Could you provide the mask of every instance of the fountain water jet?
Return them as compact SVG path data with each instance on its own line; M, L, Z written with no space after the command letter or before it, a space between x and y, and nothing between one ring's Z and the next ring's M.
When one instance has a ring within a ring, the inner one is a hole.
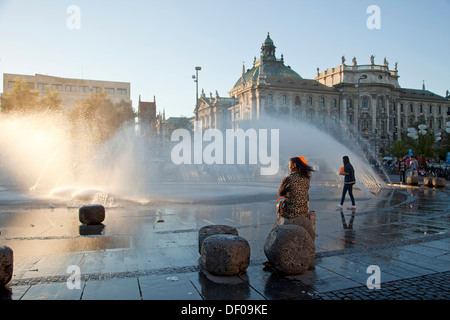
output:
M287 173L287 164L290 157L302 155L317 169L313 176L312 184L335 186L342 184L342 177L338 176L339 169L342 165L342 156L347 155L355 168L358 187L369 195L375 190L387 187L364 159L315 126L303 122L278 119L259 120L257 124L241 122L242 128L280 129L279 149L280 168L277 174L272 176L259 176L259 166L246 164L242 165L175 165L168 159L163 162L154 162L159 155L152 144L136 135L134 126L120 128L113 137L99 146L92 143L93 139L88 133L80 132L74 136L73 129L63 113L47 113L24 116L0 116L0 159L2 163L1 174L9 177L9 181L24 191L32 188L35 192L49 195L53 189L52 196L61 196L65 192L64 196L72 198L78 193L89 193L91 199L106 201L119 198L134 199L138 201L146 201L168 181L175 183L205 182L224 183L237 182L242 184L254 182L279 182ZM170 155L170 150L165 151Z

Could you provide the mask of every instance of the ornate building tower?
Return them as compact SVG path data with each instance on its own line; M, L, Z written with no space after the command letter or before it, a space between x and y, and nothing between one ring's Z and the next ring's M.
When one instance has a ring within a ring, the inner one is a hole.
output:
M327 119L336 119L338 108L339 91L335 88L324 85L314 80L304 79L296 72L284 64L284 58L281 54L281 59L277 59L275 54L276 48L269 32L261 47L260 59L254 59L253 67L247 70L243 67L241 76L230 91L229 95L240 101L229 109L233 127L239 127L241 121L258 120L267 117L292 117L312 122L313 118L322 118L324 126Z

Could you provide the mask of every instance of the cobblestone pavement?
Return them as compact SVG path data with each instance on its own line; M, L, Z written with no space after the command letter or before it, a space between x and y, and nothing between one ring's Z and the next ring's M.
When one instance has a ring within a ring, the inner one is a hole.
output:
M368 289L367 286L363 286L319 293L317 299L322 300L450 300L450 272L442 272L416 277L383 283L379 289Z
M398 186L369 198L356 190L358 210L335 210L341 192L339 188L317 187L310 190L310 205L317 212L316 229L316 258L312 269L299 276L282 276L263 269L262 262L266 259L263 249L264 242L274 223L274 202L271 189L265 186L256 192L266 192L265 197L243 202L216 200L198 204L144 205L128 205L109 209L101 233L89 235L82 230L76 210L69 209L56 203L56 208L25 202L0 204L1 244L13 248L15 255L14 277L6 289L0 293L0 298L19 300L290 300L448 300L450 296L450 232L450 194L448 189L439 190ZM235 227L251 245L251 261L246 273L235 277L216 277L204 272L200 266L197 233L201 227L209 224L225 224ZM371 265L378 265L381 271L381 289L367 289L366 282L370 275L365 270ZM69 266L79 267L80 286L72 291L67 284L72 274L67 271ZM248 192L248 186L232 186L234 193L237 187ZM228 191L225 184L219 191Z

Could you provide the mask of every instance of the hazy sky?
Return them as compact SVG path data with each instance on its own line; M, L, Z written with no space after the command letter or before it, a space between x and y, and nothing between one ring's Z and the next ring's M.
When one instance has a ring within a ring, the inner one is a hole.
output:
M443 96L450 87L450 36L450 0L403 0L390 1L378 0L318 1L288 0L277 2L270 0L157 0L112 0L69 1L61 0L0 0L0 73L33 74L38 73L61 77L130 82L133 106L136 110L139 93L144 101L152 101L155 94L158 112L165 108L166 116L192 116L195 105L195 84L192 78L195 66L202 66L199 76L199 92L203 87L207 95L217 90L221 96L226 96L241 74L243 61L247 69L251 67L255 56L259 58L261 45L269 31L276 46L276 56L284 55L285 63L307 80L314 78L318 66L321 70L337 66L341 63L341 56L345 55L349 65L354 55L360 64L368 64L370 55L375 55L375 64L382 64L385 56L392 68L397 61L401 86L407 88L421 88L423 79L428 90ZM371 4L380 7L380 29L369 29L365 23L372 15L366 11ZM67 8L73 4L79 8L79 28L68 28L67 21L74 17L73 12L67 13Z

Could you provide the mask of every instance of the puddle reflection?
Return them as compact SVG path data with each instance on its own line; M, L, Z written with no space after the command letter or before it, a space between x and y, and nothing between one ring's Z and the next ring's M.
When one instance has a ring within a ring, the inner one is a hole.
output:
M239 277L223 277L215 276L202 269L198 272L198 280L200 284L201 288L201 293L203 297L207 300L247 300L250 296L250 290L246 274L242 275L243 279Z
M103 235L105 230L105 225L101 224L91 225L84 224L79 226L79 233L81 236L96 235Z

